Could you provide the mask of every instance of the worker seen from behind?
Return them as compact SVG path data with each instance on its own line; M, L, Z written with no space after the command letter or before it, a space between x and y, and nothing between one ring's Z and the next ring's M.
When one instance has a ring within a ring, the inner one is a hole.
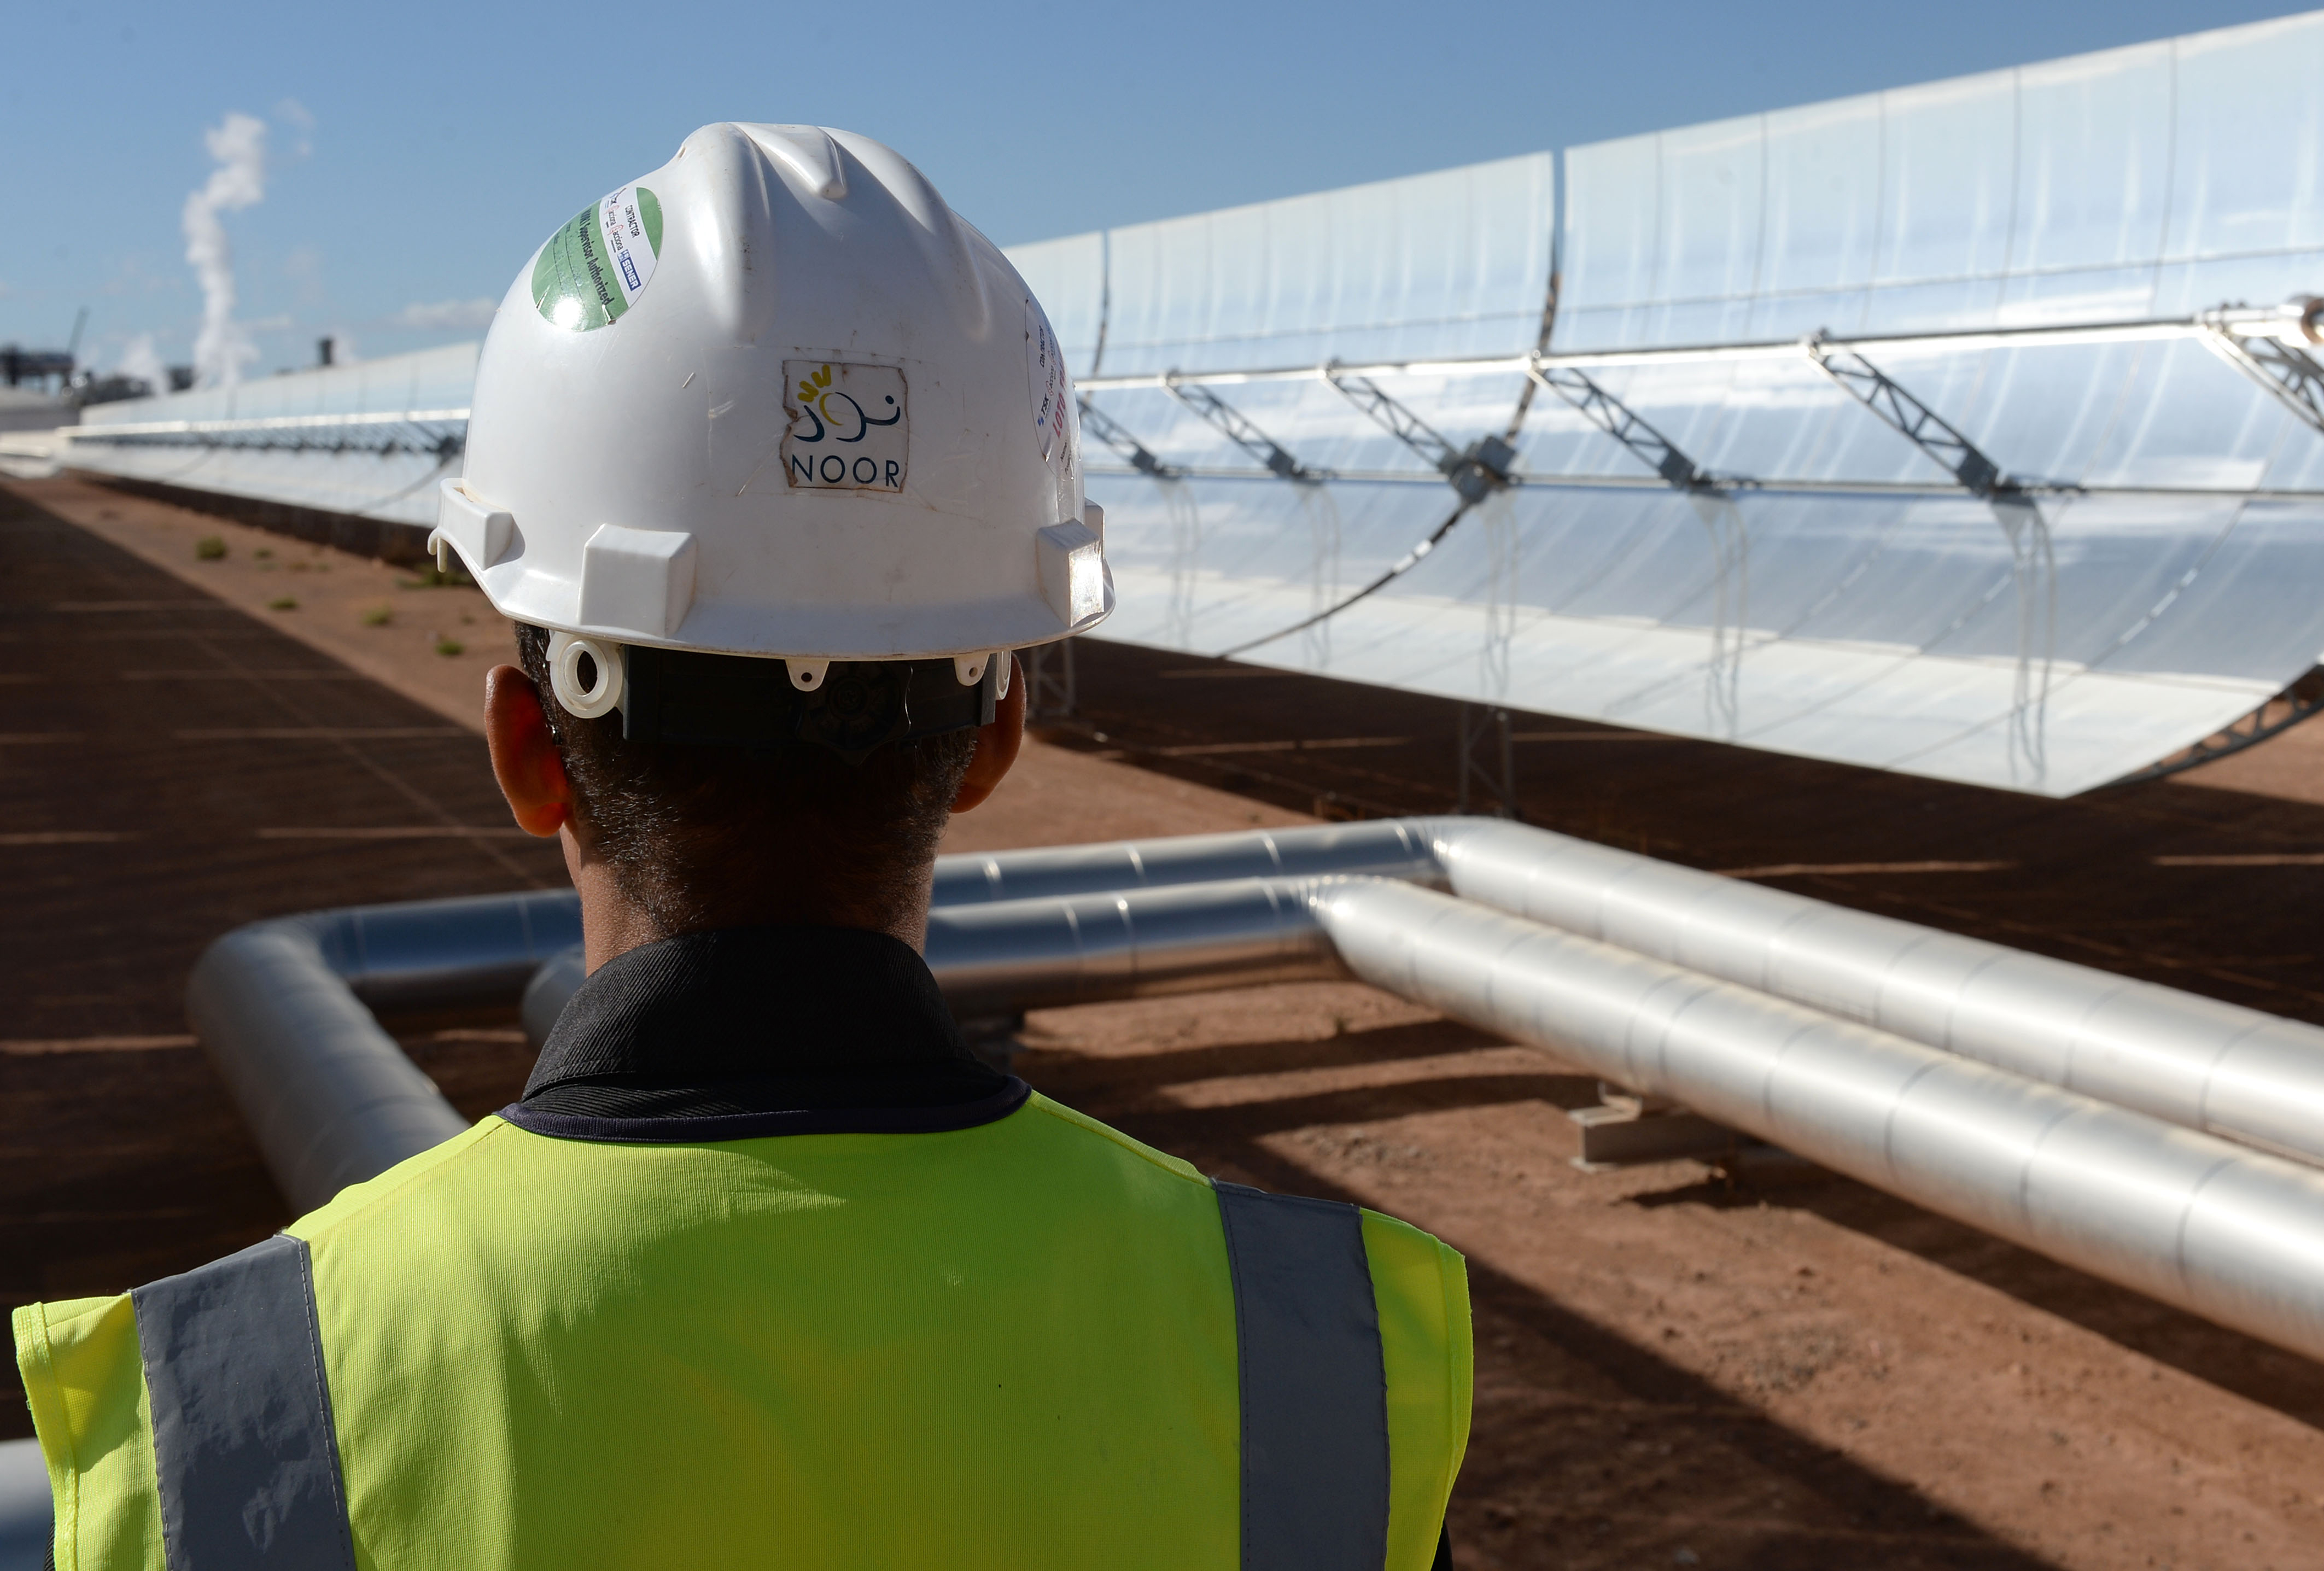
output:
M1423 1571L1444 1555L1443 1511L1468 1433L1471 1347L1463 1262L1435 1239L1368 1210L1223 1184L1042 1096L969 1051L918 952L945 822L992 793L1019 750L1025 698L1010 652L1089 630L1112 608L1098 509L1084 504L1074 391L1046 316L1012 265L890 148L843 131L723 123L696 132L668 164L587 208L545 242L502 303L479 360L465 476L443 485L438 536L517 626L521 663L491 673L485 711L493 766L521 826L559 840L581 898L588 974L550 1034L521 1101L230 1258L125 1295L20 1310L15 1343L55 1494L57 1571L361 1567L364 1571L572 1571L579 1566Z

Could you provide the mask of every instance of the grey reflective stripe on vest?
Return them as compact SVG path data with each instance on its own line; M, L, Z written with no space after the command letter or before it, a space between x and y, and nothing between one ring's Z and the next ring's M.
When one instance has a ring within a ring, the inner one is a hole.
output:
M169 1571L212 1571L258 1565L344 1571L353 1566L352 1545L321 1351L307 1243L280 1234L220 1261L135 1290L132 1296L152 1415L165 1555Z
M1385 1563L1390 1481L1384 1365L1372 1284L1357 1207L1215 1182L1234 1288L1240 1370L1241 1454L1241 1566L1244 1571L1379 1571Z

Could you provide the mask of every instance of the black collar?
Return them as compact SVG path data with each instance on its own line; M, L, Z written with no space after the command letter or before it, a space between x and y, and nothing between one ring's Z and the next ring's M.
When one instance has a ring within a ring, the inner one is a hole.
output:
M914 1132L964 1128L1001 1117L1023 1103L1028 1088L975 1058L962 1037L925 962L911 948L887 934L829 927L764 927L696 932L644 946L612 959L581 984L558 1017L520 1101L501 1116L536 1133L588 1140L693 1142L799 1132Z

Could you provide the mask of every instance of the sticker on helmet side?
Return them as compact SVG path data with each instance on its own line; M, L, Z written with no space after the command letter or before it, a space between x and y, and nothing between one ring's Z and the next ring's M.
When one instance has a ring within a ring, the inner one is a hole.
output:
M1025 337L1033 421L1041 456L1047 460L1063 450L1067 439L1066 377L1062 354L1044 312L1037 302L1028 298L1025 303Z
M531 291L536 307L551 324L577 332L611 325L636 302L654 273L662 239L662 214L656 194L642 186L624 187L576 215L543 245L532 273Z
M899 368L808 360L786 360L783 365L786 387L785 408L791 420L779 449L788 485L791 487L899 493L904 489L907 469L908 427L906 381Z

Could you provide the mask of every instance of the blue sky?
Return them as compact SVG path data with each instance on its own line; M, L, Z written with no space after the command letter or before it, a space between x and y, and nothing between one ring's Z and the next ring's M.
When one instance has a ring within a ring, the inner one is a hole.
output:
M140 333L170 362L188 361L202 309L180 212L214 168L203 134L236 111L266 123L263 199L221 214L257 374L311 359L316 337L335 332L366 357L468 337L540 240L603 191L663 162L691 128L724 118L844 125L889 142L922 166L957 208L1002 245L1551 148L2285 14L2285 6L2221 0L1920 0L1446 4L1351 0L1328 6L1186 0L1169 5L888 3L567 5L156 5L42 0L11 14L0 146L16 220L0 255L0 341L60 347L80 305L91 310L84 361L109 367Z

